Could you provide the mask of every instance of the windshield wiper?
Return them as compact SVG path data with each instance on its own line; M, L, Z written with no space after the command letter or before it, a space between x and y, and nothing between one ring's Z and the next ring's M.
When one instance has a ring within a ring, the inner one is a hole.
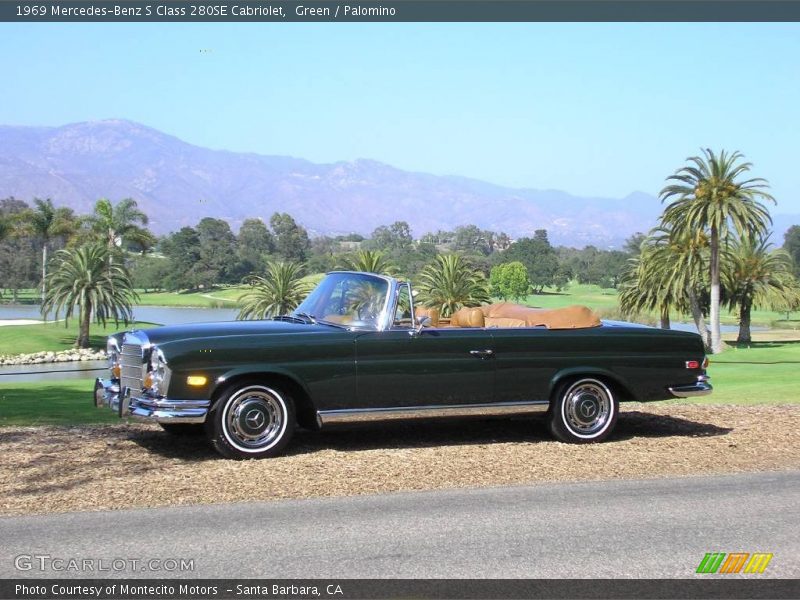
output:
M280 315L272 317L272 320L277 321L286 321L298 323L302 323L304 324L310 321L306 318L301 318L297 316L291 315Z
M317 322L317 318L312 315L308 313L302 312L296 312L292 315L306 320L312 324L316 324Z

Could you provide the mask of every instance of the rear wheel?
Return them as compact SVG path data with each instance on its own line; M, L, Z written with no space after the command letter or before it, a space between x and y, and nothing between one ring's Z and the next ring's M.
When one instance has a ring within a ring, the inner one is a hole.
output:
M608 437L616 424L618 413L618 402L611 390L603 381L595 378L582 378L561 384L555 393L549 416L550 431L559 441L571 443L588 443L602 441Z
M280 454L291 438L295 428L295 412L293 400L285 391L277 387L251 381L237 384L225 391L216 403L207 422L207 431L211 442L216 450L225 457L238 459L271 457Z

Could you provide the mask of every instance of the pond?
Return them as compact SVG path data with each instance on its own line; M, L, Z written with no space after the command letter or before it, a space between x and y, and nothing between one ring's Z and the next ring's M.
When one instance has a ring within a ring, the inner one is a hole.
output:
M236 319L237 309L148 306L135 306L134 311L134 318L139 321L149 322L164 325L172 325L196 322L224 321ZM0 310L0 320L7 319L42 319L39 305L1 305ZM53 319L53 315L48 315L48 319Z

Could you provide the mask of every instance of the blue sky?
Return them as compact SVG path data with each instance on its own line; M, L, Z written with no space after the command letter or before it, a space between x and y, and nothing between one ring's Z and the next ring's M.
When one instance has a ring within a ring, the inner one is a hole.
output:
M797 164L800 121L800 25L794 24L38 24L0 24L0 71L3 75L0 124L57 125L93 119L124 118L140 122L199 145L220 149L295 156L318 162L371 158L408 170L470 176L509 186L562 189L580 195L621 197L635 190L656 194L667 176L703 146L741 150L754 164L754 174L768 178L779 203L775 213L800 213L800 169Z

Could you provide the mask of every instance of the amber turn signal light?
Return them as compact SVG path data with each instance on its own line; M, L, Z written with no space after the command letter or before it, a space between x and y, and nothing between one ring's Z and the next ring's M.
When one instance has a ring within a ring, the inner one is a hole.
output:
M205 386L208 380L206 376L199 375L187 376L187 384L191 386Z

